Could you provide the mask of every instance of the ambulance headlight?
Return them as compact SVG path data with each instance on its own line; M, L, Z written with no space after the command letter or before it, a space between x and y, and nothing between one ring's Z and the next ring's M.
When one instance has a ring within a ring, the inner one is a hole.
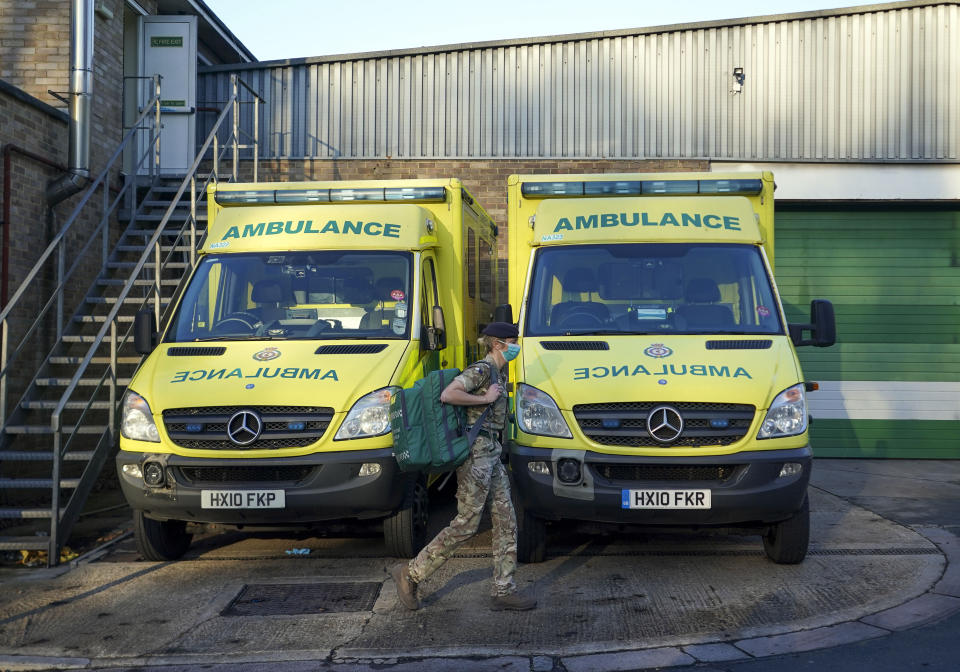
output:
M334 440L342 440L373 437L385 434L390 431L390 402L392 393L400 388L386 387L372 392L359 399L352 407L335 435Z
M524 433L565 438L572 438L572 434L557 405L549 395L534 387L520 383L517 387L516 404L516 416L519 427Z
M801 434L806 431L808 418L805 400L804 384L800 383L785 390L778 395L771 405L765 417L758 434L758 439L777 438Z
M123 398L121 406L121 424L120 429L122 436L128 439L153 442L160 442L159 433L147 401L143 397L128 389Z

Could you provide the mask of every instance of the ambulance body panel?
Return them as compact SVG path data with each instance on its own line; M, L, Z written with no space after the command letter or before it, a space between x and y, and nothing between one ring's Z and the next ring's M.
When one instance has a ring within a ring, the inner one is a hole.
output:
M123 490L134 511L139 548L152 559L171 559L186 550L185 522L283 526L346 519L382 519L389 552L409 556L422 544L426 525L426 484L421 476L399 473L392 452L388 414L391 391L408 386L434 368L462 367L477 356L475 334L492 316L496 298L491 270L496 260L496 227L457 179L438 180L233 184L210 187L208 235L194 271L158 341L132 380L124 400L120 453L117 459Z
M509 449L521 527L520 554L526 560L542 560L545 550L545 521L567 519L655 525L736 525L759 528L769 556L777 562L799 562L806 553L809 524L806 493L811 461L805 399L808 390L794 348L804 329L821 331L817 345L832 344L832 314L820 324L788 325L773 278L773 179L771 173L711 174L512 176L508 192L510 288L511 305L519 308L521 355L513 365L515 415Z

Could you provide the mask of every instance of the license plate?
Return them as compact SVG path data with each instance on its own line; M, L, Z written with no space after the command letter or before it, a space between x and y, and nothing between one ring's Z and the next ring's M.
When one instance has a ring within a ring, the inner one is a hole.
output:
M657 490L626 490L622 491L621 508L626 509L711 509L711 491L707 489Z
M244 509L285 508L285 490L201 490L201 509Z

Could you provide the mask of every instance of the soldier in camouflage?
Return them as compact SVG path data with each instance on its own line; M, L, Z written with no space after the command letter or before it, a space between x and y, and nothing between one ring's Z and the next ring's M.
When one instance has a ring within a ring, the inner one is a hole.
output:
M506 379L506 363L516 357L519 351L517 327L509 323L492 322L483 330L480 342L489 351L485 358L467 367L441 394L441 401L466 406L467 422L471 425L478 420L488 405L493 404L478 436L471 447L471 456L456 470L458 514L412 561L394 566L391 571L400 601L411 610L418 609L417 586L446 561L460 545L476 533L487 498L492 500L491 512L494 566L491 606L494 610L528 610L536 607L536 600L519 595L513 578L517 560L517 532L516 517L511 498L509 479L500 457L502 448L497 438L506 418L507 400L504 383L492 383L491 368L498 368L498 382Z

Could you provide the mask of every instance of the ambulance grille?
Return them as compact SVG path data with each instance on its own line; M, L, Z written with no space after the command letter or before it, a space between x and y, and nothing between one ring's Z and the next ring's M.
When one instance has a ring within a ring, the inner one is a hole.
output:
M304 480L310 475L315 467L300 465L278 466L211 466L179 467L178 470L185 480L191 484L210 483L222 484L227 483L274 482L296 483Z
M210 346L208 347L170 347L167 351L167 356L219 356L225 354L226 347L220 347Z
M727 481L734 473L737 465L688 465L650 464L590 464L591 468L600 476L611 481L639 482L656 481L693 481L702 482L706 481L719 482Z
M178 446L191 449L218 450L248 450L277 449L308 446L320 440L332 419L334 410L328 407L264 406L226 406L167 409L163 413L164 426L169 437ZM255 411L261 418L263 425L260 436L252 443L240 447L227 437L227 424L232 416L240 410Z
M614 402L574 405L573 412L580 428L589 439L601 445L631 447L667 447L726 446L737 442L745 436L753 420L756 408L746 404L702 403L692 402ZM675 441L665 444L656 440L648 433L646 425L647 417L652 410L664 404L679 410L685 426L681 434Z
M605 341L541 341L540 345L543 349L552 351L565 350L574 351L581 350L609 350L609 343Z
M381 343L377 344L353 344L331 345L325 345L318 347L314 354L323 355L362 354L375 354L381 352L388 347L386 344Z
M759 340L710 340L706 341L706 349L711 350L731 350L754 349L770 349L772 346L772 340L764 339Z

